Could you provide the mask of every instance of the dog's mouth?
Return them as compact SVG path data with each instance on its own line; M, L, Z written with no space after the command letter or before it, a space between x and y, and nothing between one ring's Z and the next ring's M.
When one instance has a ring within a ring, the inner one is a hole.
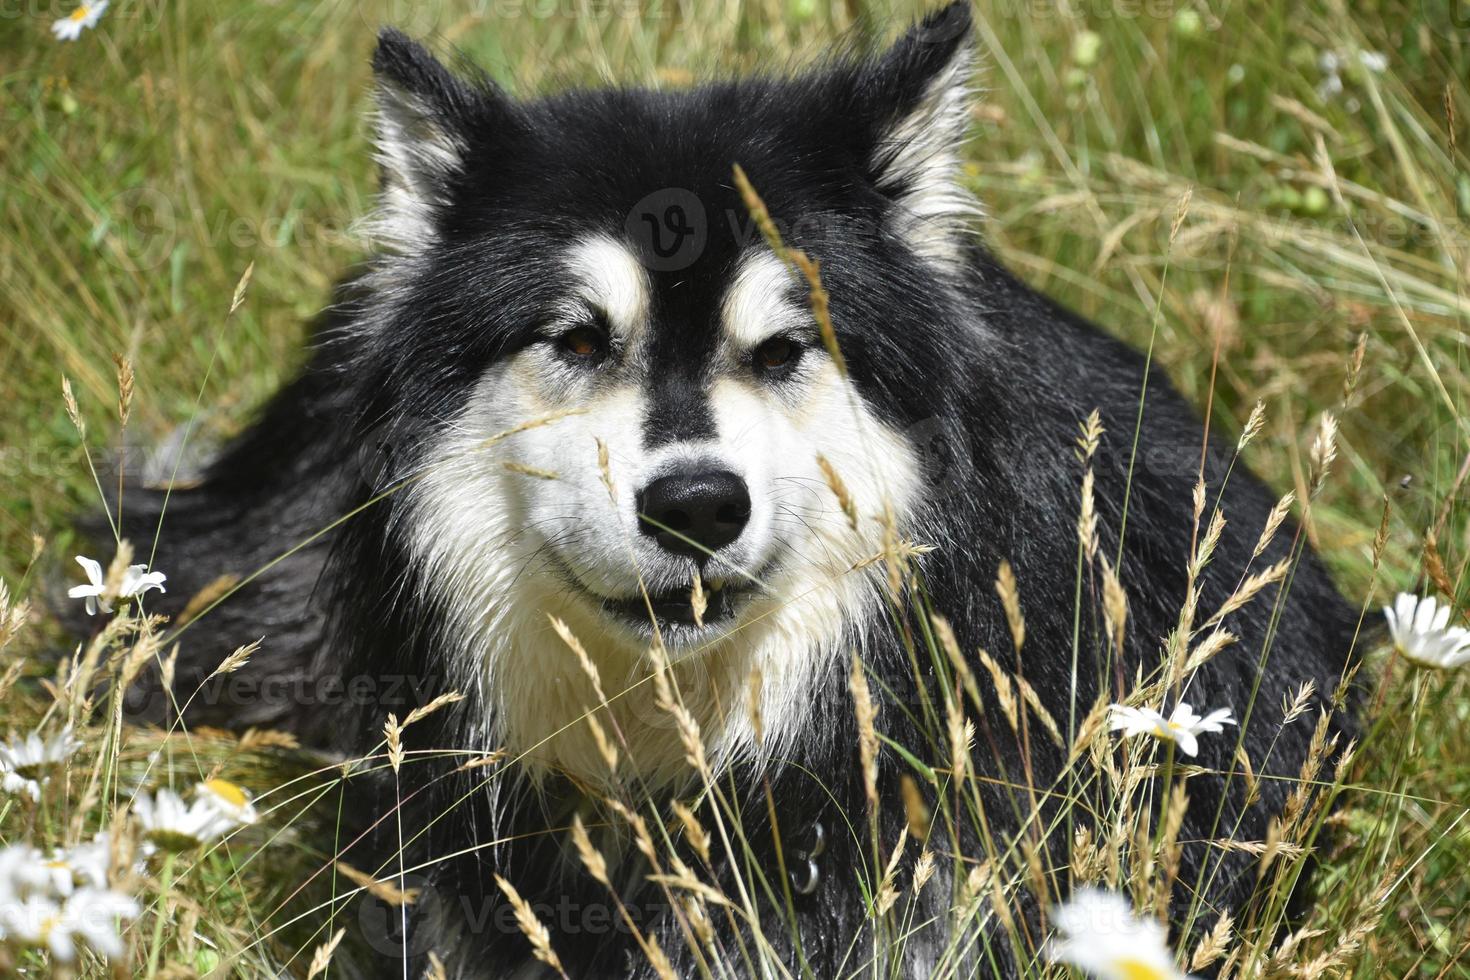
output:
M647 628L656 620L661 628L691 628L720 626L733 620L755 589L749 583L706 584L704 591L705 607L698 618L695 614L695 604L692 589L648 593L646 599L642 594L624 599L604 599L601 604L604 611L615 617L637 626Z

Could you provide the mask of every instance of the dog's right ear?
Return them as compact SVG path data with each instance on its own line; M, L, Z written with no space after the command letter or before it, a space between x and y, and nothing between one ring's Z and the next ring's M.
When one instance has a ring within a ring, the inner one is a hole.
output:
M369 226L369 234L385 246L410 253L418 251L433 240L439 210L448 205L452 182L463 173L467 155L478 138L502 128L514 111L513 102L482 72L469 79L451 72L422 46L391 27L381 30L372 63L377 83L376 156L382 172L379 211Z

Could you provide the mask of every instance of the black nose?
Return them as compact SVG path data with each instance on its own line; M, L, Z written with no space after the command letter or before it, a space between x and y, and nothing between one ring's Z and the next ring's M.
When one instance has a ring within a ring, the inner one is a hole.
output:
M727 470L676 474L660 478L647 485L637 496L636 503L642 532L654 537L662 548L672 553L701 558L738 539L750 516L750 500L745 481Z

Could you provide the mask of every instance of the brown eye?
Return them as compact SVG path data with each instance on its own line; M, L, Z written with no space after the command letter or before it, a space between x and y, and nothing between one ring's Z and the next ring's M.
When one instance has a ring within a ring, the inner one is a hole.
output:
M760 344L754 352L755 366L762 371L776 371L793 365L799 354L799 349L795 343L783 337L773 337Z
M599 360L607 353L608 347L606 338L602 333L594 328L585 326L571 329L560 335L558 342L562 350L578 359Z

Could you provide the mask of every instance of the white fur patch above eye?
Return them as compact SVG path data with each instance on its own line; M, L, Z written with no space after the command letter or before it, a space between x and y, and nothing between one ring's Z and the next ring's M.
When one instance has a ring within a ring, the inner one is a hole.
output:
M770 251L762 249L745 254L723 299L721 312L724 334L735 350L747 350L785 329L804 325L808 322L804 309L790 300L790 288L794 280L794 273Z
M898 231L919 255L949 269L960 261L963 236L969 222L983 213L974 196L960 183L961 148L966 134L974 88L975 57L970 46L961 46L953 59L931 82L917 106L894 124L881 141L874 160L880 188L896 195Z
M606 314L614 331L626 341L631 341L642 331L649 313L651 289L646 270L629 248L608 236L598 235L579 242L568 253L565 260L567 268L581 284L581 300Z

